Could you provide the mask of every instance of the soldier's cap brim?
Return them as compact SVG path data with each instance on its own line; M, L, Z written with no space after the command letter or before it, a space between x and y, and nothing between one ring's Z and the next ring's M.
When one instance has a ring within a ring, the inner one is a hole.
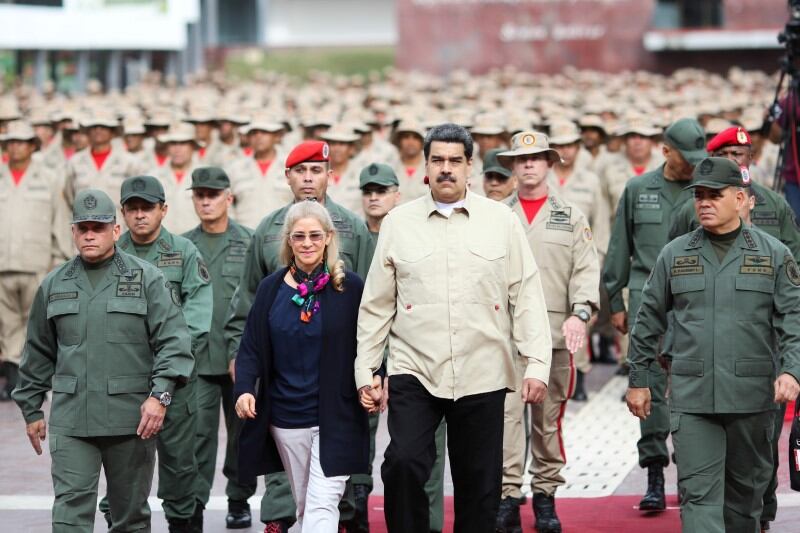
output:
M134 198L138 198L144 200L149 203L154 204L165 202L165 198L143 192L138 191L136 192L132 192L128 194L121 198L121 204L124 205L128 201Z
M491 166L482 170L484 175L491 173L502 175L506 178L510 178L512 174L508 168L501 166Z
M230 188L230 184L226 185L222 184L208 183L196 183L198 184L193 184L185 190L203 189L220 190L224 190Z
M719 181L703 180L698 180L687 186L682 189L685 190L689 190L698 187L710 188L711 189L720 190L724 189L728 187L733 187L742 186L744 185L740 185L718 182Z
M513 163L513 159L518 156L529 155L533 155L541 153L547 153L548 159L554 163L561 163L562 161L560 156L557 151L551 148L520 148L520 149L503 152L497 154L498 161L508 169Z
M115 215L81 215L83 216L73 217L71 223L72 224L77 224L83 222L91 222L110 223L114 223L116 219Z

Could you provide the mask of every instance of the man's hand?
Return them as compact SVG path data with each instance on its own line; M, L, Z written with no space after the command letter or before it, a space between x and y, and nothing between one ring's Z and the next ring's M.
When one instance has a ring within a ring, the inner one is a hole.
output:
M587 324L578 317L573 315L566 319L562 326L562 333L564 337L568 351L572 354L576 353L579 349L583 347L586 337Z
M627 311L619 311L611 314L611 323L614 328L623 335L628 333L627 315Z
M544 400L547 394L547 384L535 378L526 378L523 380L522 393L522 400L527 403L537 404L541 404Z
M782 403L796 400L800 391L800 385L792 375L787 373L783 373L779 375L774 384L775 395L774 400L777 403Z
M240 419L244 419L248 418L253 419L256 417L256 412L255 407L256 401L254 396L249 393L244 393L236 400L235 409L237 415Z
M37 455L41 455L42 453L41 442L45 440L46 436L46 423L44 419L41 419L26 425L26 432L30 442Z
M628 388L626 395L626 400L628 408L633 415L643 420L649 416L651 411L651 396L650 389L646 387L640 388Z
M380 412L382 409L382 404L383 394L380 375L374 375L372 386L365 386L359 389L359 400L363 408L370 414Z
M141 413L141 420L136 433L143 439L148 439L156 435L161 430L166 412L166 407L161 404L158 399L149 396L142 405L140 409Z
M229 362L228 369L228 373L230 377L232 382L235 383L235 359Z

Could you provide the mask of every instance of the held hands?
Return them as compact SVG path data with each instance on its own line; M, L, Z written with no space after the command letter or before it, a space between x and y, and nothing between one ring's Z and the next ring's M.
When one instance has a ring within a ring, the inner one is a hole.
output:
M541 404L544 400L547 394L547 385L543 382L535 378L526 378L523 380L522 393L522 400L527 403L537 404Z
M41 455L42 453L41 442L45 440L46 436L46 423L44 419L41 419L26 425L26 430L27 436L33 448L37 455Z
M256 405L255 397L249 393L244 393L237 399L235 406L236 415L241 419L245 419L247 418L254 419L256 416L255 403Z
M379 412L383 412L386 408L386 402L388 402L388 391L384 394L380 376L374 375L372 386L365 386L359 389L359 400L362 406L367 412L371 414ZM388 386L388 378L387 380L387 388Z
M784 373L779 375L774 384L775 395L774 400L775 403L783 403L796 400L800 391L800 385L794 377L788 373Z
M612 313L610 318L612 326L623 335L628 333L628 325L627 323L628 319L626 311L621 311Z
M577 316L571 316L562 324L562 334L564 337L568 351L572 354L576 353L579 349L583 347L586 337L587 324Z
M628 388L626 395L626 400L628 408L633 415L643 420L649 416L651 411L651 396L650 389L646 387L640 388Z
M166 412L166 407L161 404L158 399L149 396L142 405L140 409L141 413L141 420L136 433L143 439L148 439L156 435L161 430Z

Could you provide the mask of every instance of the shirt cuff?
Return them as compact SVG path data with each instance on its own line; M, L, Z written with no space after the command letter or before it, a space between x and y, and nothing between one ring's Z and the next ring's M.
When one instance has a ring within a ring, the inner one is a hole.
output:
M167 378L154 378L153 381L152 392L156 392L159 393L164 392L168 392L171 396L174 392L175 387L176 383L175 380Z
M372 386L373 382L373 375L372 371L367 368L355 368L355 376L356 388L357 390L365 386Z
M524 375L524 379L534 378L542 382L546 385L548 385L549 381L550 370L549 365L545 365L537 362L529 362L526 367Z
M26 424L30 424L37 421L44 419L44 414L42 410L36 410L24 416Z
M624 312L626 311L624 300L620 291L612 297L610 297L610 309L611 313Z
M571 314L575 314L579 311L585 311L591 316L593 313L593 309L590 304L583 302L579 302L581 303L576 303L572 304L572 309Z
M648 370L631 370L629 374L629 388L649 388Z

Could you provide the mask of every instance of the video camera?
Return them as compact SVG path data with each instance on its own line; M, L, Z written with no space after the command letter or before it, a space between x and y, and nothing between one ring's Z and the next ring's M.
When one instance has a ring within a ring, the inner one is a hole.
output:
M778 34L778 42L784 45L790 58L800 54L800 0L788 0L790 15L789 21L787 22L783 31Z

